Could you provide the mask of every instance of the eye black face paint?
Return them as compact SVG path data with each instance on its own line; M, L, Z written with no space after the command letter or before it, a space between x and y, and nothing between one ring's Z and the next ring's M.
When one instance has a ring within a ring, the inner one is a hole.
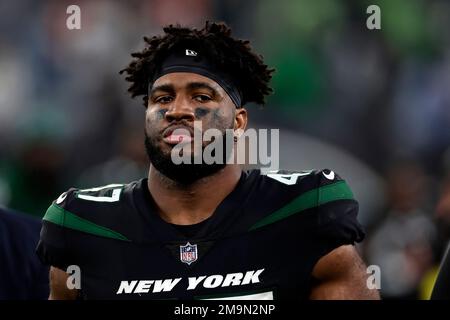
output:
M164 119L165 115L166 114L168 110L166 109L160 109L156 114L156 120L160 120Z
M209 112L210 114L210 110L205 108L199 107L195 109L195 115L196 119L198 119L202 118L208 114Z
M219 109L214 109L212 115L212 122L217 124L221 124L223 126L225 123L224 115L222 111Z

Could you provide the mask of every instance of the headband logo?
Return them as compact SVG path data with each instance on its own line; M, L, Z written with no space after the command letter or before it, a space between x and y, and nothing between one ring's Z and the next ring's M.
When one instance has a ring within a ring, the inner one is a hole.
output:
M197 52L194 51L189 49L186 49L185 53L187 57L188 56L197 56Z

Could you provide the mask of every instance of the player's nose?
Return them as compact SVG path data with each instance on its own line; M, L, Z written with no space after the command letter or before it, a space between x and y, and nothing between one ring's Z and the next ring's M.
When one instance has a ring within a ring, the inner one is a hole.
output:
M194 109L187 100L182 97L177 97L165 114L165 117L168 122L178 121L183 120L193 121L195 120L195 116Z

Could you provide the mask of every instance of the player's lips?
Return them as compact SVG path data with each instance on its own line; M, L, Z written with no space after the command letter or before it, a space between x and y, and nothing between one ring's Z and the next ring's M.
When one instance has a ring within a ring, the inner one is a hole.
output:
M192 128L186 126L180 125L172 125L164 130L163 133L163 141L169 144L175 145L176 144L183 142L191 142L193 139L193 132Z
M164 138L163 141L169 144L171 144L175 145L182 142L187 143L185 142L190 142L193 140L191 136L189 135L171 134L170 135Z

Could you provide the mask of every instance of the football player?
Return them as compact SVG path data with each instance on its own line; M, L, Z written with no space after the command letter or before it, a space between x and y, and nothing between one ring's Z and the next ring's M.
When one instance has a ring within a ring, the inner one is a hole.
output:
M347 183L331 170L316 170L291 172L281 171L264 174L259 170L244 171L239 164L222 162L193 164L186 163L176 164L171 157L173 149L180 143L193 143L194 121L200 121L203 130L216 129L225 135L226 129L236 133L235 144L246 127L248 116L245 106L249 103L263 104L266 96L272 91L269 84L273 72L253 50L248 42L234 38L225 23L208 23L201 29L170 26L164 28L164 34L145 39L147 46L142 52L133 53L134 60L122 71L131 84L129 90L132 97L143 96L145 108L145 144L150 162L148 177L126 184L116 184L90 189L71 189L61 195L49 208L44 217L40 242L37 251L42 260L51 266L51 299L352 299L378 299L378 291L368 288L366 267L353 245L363 240L364 233L357 219L358 206ZM68 266L78 266L82 280L79 287L67 287ZM208 141L203 141L202 148L208 147Z

